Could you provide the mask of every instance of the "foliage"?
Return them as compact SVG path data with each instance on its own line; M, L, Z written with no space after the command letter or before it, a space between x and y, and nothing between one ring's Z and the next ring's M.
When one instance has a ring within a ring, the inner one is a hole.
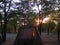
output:
M20 2L15 2L13 0L5 0L3 1L3 0L0 0L0 8L2 11L0 12L2 14L2 18L4 20L6 19L6 22L9 22L7 23L7 28L9 30L10 27L10 30L12 29L12 30L15 30L13 29L15 25L17 27L18 24L17 24L17 21L21 21L22 20L24 21L27 20L27 22L28 24L33 24L35 19L37 19L37 17L38 15L37 15L33 13L33 11L30 5L29 5L30 2L25 0L25 1L20 0ZM50 20L55 20L57 18L57 15L55 14L60 13L60 10L57 10L57 12L56 11L55 12L53 7L55 6L55 3L53 1L47 1L47 0L44 0L41 5L42 5L42 16L44 14L45 17L46 15L51 14ZM50 24L50 28L52 28L55 27L53 26L54 24L51 23L50 21L51 24ZM44 30L45 29L45 24L43 24L42 28ZM58 14L58 17L60 18L60 14ZM34 5L36 4L33 1ZM24 19L21 19L21 18L24 18ZM5 13L7 14L5 15ZM11 19L12 17L13 19ZM17 15L19 15L17 16ZM4 17L6 17L4 18ZM5 2L4 2L5 1ZM36 3L37 4L37 3ZM5 11L5 12L4 11ZM1 12L2 12L2 13ZM55 15L56 15L56 16ZM51 27L52 26L52 27ZM46 29L47 29L47 28Z
M53 22L49 22L47 23L43 23L42 26L42 31L45 32L48 30L49 27L50 32L53 32L55 28L56 24ZM56 30L55 29L55 31L56 31Z
M49 22L49 25L50 31L53 31L54 27L55 29L56 24L53 22Z
M47 30L48 24L46 23L42 23L42 32L46 32Z

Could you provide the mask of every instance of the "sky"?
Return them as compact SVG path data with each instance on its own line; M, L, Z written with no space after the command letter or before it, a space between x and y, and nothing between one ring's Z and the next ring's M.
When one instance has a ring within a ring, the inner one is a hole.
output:
M37 5L36 5L33 7L32 8L35 13L38 13L39 11L40 9L41 11L41 5L39 5L39 10L38 9ZM19 0L12 0L15 2L19 2ZM40 0L38 0L38 1L39 1Z
M38 6L36 5L33 7L31 8L35 11L33 12L39 13L39 10L40 10L41 12L41 7L42 9L41 5L39 5L39 9L38 10Z
M15 2L19 2L19 0L12 0Z

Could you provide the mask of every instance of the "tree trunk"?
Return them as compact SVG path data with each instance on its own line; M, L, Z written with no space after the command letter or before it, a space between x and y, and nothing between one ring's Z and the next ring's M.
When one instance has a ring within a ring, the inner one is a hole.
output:
M0 16L1 22L0 20L1 26L1 32L2 36L1 36L3 39L3 31L2 20L2 15Z
M5 13L4 21L4 25L3 36L4 36L3 38L4 42L6 40L6 36L7 26L7 20L6 15L8 14Z
M14 25L14 31L16 34L16 25Z
M47 35L49 35L49 33L50 27L49 29L50 25L49 27L50 23L49 21L47 32Z
M4 24L3 35L3 41L7 40L6 39L6 35L7 25L7 18L6 7L6 1L4 0Z
M40 33L40 36L41 34L42 28L41 30L42 26L42 22L41 22L38 27L38 29Z

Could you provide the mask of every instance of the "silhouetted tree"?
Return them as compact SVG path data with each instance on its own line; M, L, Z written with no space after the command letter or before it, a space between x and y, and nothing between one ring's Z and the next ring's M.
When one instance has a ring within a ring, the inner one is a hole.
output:
M11 0L10 1L8 0L2 0L0 1L1 5L0 3L0 8L2 11L3 14L4 12L4 19L3 17L4 23L4 28L2 33L2 37L4 41L6 40L6 36L7 26L7 18L8 12L10 8ZM6 5L9 4L9 6ZM3 5L4 5L4 6L3 7ZM6 9L6 7L7 7L7 8Z

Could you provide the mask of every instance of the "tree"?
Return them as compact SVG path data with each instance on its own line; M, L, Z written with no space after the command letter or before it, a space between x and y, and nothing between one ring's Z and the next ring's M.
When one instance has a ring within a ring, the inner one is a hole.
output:
M0 25L1 29L1 34L3 32L3 28L2 25L3 27L2 22L2 15L0 13L0 21L1 27Z
M11 18L13 18L13 20L12 23L14 23L13 25L14 25L15 28L14 28L16 32L16 25L17 25L17 21L20 21L20 22L23 20L24 23L30 23L30 22L33 23L33 21L32 20L34 19L35 16L37 16L33 12L29 4L29 1L14 2L14 5L12 4L13 11L12 9L10 9L11 10L9 14L7 19L8 19L8 22ZM31 17L32 19L29 19ZM15 7L14 5L16 5ZM21 19L22 17L23 19ZM17 15L18 15L18 18ZM13 6L14 6L14 7ZM27 20L27 21L26 20ZM32 22L31 21L32 21ZM16 23L15 23L16 22ZM15 24L16 24L16 25Z
M0 8L4 14L4 19L3 17L4 21L4 28L2 33L2 37L5 42L6 38L6 34L7 24L7 14L10 8L11 0L10 1L8 0L2 0L0 3L1 3L0 6ZM9 4L8 6L6 5ZM4 5L4 6L3 7L3 5ZM7 7L7 8L6 9L6 7Z

